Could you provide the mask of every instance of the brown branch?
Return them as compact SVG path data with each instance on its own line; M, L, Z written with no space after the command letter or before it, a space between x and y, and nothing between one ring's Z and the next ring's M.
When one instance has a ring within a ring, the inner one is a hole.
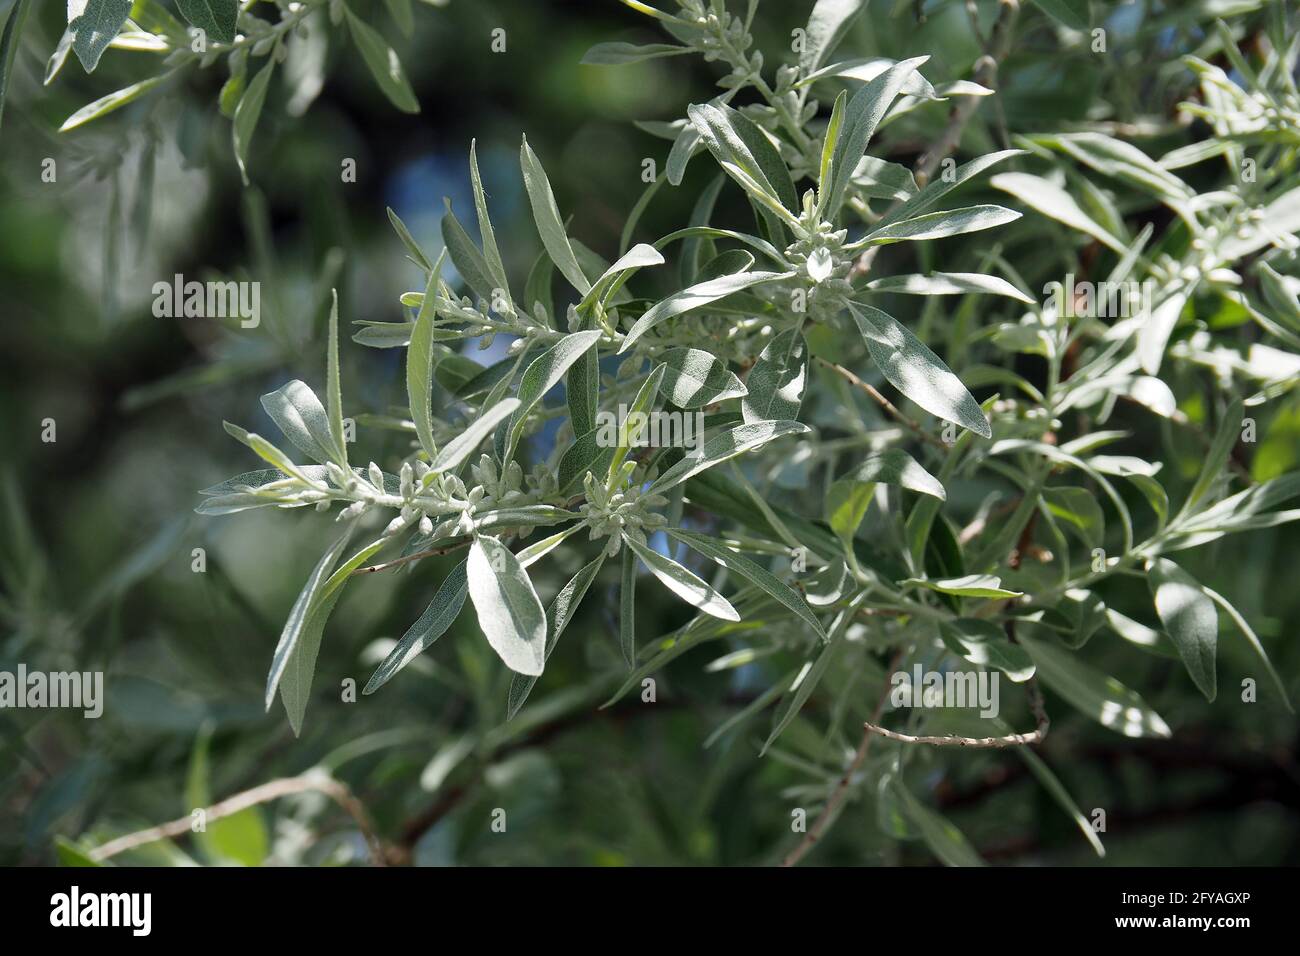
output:
M205 809L205 820L210 821L227 817L254 806L299 793L318 792L330 797L354 819L365 838L375 865L385 865L385 856L383 847L364 807L344 783L325 775L308 773L297 777L276 779L234 795ZM192 831L193 819L190 814L173 821L118 837L90 851L90 858L101 861L137 847L165 839L181 836Z
M868 734L876 734L892 740L912 744L925 744L937 746L957 746L971 748L999 748L1037 744L1045 738L1050 725L1044 706L1042 696L1035 679L1031 678L1027 685L1031 707L1036 720L1037 727L1032 733L979 738L954 735L934 736L914 736L891 731L873 722L865 725Z
M950 450L949 446L923 429L921 425L903 413L875 388L847 369L818 356L816 361L838 374L851 384L863 390L871 397L893 418L911 430L923 440L946 452Z
M847 797L852 778L864 762L869 750L873 736L869 731L864 734L851 762L839 780L817 819L801 841L783 860L782 867L794 867L810 851L836 817L840 806ZM873 712L872 721L876 723L880 720L891 689L891 685L887 679ZM888 668L888 673L896 670L905 652L901 649L893 657Z
M448 554L467 546L471 543L467 540L454 545L450 545L442 548L426 550L408 555L376 565L359 568L353 571L351 575L357 575L378 572L428 557Z
M965 127L979 106L983 97L962 96L950 112L947 125L934 145L917 160L913 171L918 186L924 187L930 180L942 162L956 150ZM998 67L1010 51L1013 24L1019 11L1019 0L1001 0L999 16L994 24L983 55L977 60L973 77L974 82L990 89L996 89Z

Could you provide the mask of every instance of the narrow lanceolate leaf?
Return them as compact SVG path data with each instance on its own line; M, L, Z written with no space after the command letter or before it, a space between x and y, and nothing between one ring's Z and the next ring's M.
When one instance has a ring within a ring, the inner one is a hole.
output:
M784 703L760 752L764 754L797 716L823 677L842 652L846 642L843 637L849 626L856 617L859 608L866 599L866 591L853 599L836 617L826 643L816 650L816 657L806 660L783 698Z
M1243 403L1239 399L1233 401L1225 412L1197 478L1176 521L1192 513L1197 505L1212 491L1216 483L1222 479L1230 454L1241 434L1243 414Z
M791 277L792 273L758 272L742 272L718 277L691 286L673 294L658 303L642 315L625 337L619 353L627 352L638 339L655 326L668 319L708 305L729 295L762 283Z
M1220 594L1208 588L1203 588L1206 594L1226 612L1248 642L1270 676L1280 695L1288 711L1294 714L1295 712L1284 681L1272 664L1259 638L1246 620L1230 602Z
M909 330L883 311L861 304L851 304L849 308L864 339L872 359L890 383L920 407L944 420L954 422L985 438L991 437L991 426L977 402L953 372L923 343Z
M1147 563L1148 582L1157 612L1165 630L1173 641L1193 681L1209 701L1214 701L1217 692L1216 661L1218 618L1214 603L1194 578L1168 558L1155 558Z
M571 621L586 593L603 564L605 557L603 553L578 571L557 594L547 611L547 638L545 656L548 660L560 637ZM526 701L537 681L537 677L514 674L508 694L507 720L512 719Z
M738 553L720 544L713 538L679 529L668 529L667 534L681 541L700 553L712 559L730 571L744 578L791 611L812 628L815 634L824 641L828 639L820 622L804 600L797 592L760 565Z
M0 119L3 119L3 112L13 66L28 13L33 0L18 0L10 9L3 23L3 29L0 33ZM62 40L59 47L66 53L67 46ZM65 32L65 38L72 36Z
M946 866L982 867L987 865L974 849L961 831L949 820L924 805L894 777L889 786L899 808L920 834L925 843Z
M336 290L331 290L332 296L331 310L329 320L327 352L327 396L326 407L328 418L328 426L335 462L342 468L347 469L348 463L346 443L343 420L339 358L338 327L338 299Z
M1126 250L1127 246L1083 210L1072 196L1055 183L1038 176L1022 173L1002 173L991 178L990 184L1009 193L1037 211L1093 238L1122 255Z
M518 394L519 408L514 412L509 425L504 457L507 461L512 458L522 433L526 417L543 396L561 380L567 370L593 346L602 334L597 329L570 333L529 364L521 379Z
M445 472L455 469L474 451L482 440L487 437L499 422L519 409L519 401L514 398L507 398L482 412L472 424L444 446L434 458L430 468L435 472Z
M617 441L608 472L608 479L612 488L616 477L631 448L645 446L648 437L643 433L648 426L649 413L653 405L665 373L665 368L662 364L655 367L642 385L618 425L617 432Z
M800 329L796 327L787 330L774 337L762 351L747 377L746 384L749 393L741 401L742 416L746 422L789 419L797 419L808 380L808 348Z
M521 147L521 167L534 218L545 249L556 267L577 290L584 295L590 290L591 284L580 266L566 233L550 183L540 162L524 138Z
M102 55L121 29L130 13L133 0L87 0L80 15L69 24L69 29L74 33L73 49L87 73L94 72Z
M292 653L300 638L310 615L318 602L320 593L334 566L351 537L353 528L349 527L322 556L310 574L288 616L274 654L265 690L265 706L269 710Z
M261 403L267 413L293 445L309 457L321 464L337 459L328 413L312 389L300 380L293 380L275 391L262 396Z
M352 12L345 4L344 8L351 35L364 61L385 96L401 111L412 114L419 112L419 105L396 53L376 30Z
M820 216L828 198L832 183L834 153L843 128L843 117L847 101L847 90L841 90L833 104L832 111L824 137L819 166L818 184L818 211Z
M821 214L826 218L834 218L844 200L846 189L859 159L864 153L877 126L907 81L929 56L922 56L898 62L862 86L847 103L842 128L839 133L831 161L831 185Z
M248 157L251 141L261 115L269 83L276 63L272 56L267 63L254 77L241 97L235 111L232 127L233 146L238 166L245 185L249 184L247 169Z
M452 211L448 202L448 207L441 221L441 230L448 255L456 269L474 294L491 306L496 297L494 291L498 286L493 278L491 269L484 254L479 250Z
M434 305L437 295L437 286L440 280L440 268L430 270L425 294L410 334L406 366L406 380L408 403L419 441L430 461L434 460L438 451L432 430L432 382L434 362L434 345L433 324L436 315Z
M726 170L729 165L738 169L765 193L788 211L796 209L798 199L788 168L776 147L761 128L742 114L723 103L711 104L690 104L688 114L704 144ZM742 186L747 184L742 177Z
M383 685L412 660L429 647L448 630L460 612L468 592L467 562L460 562L443 582L424 612L403 636L367 682L362 694L370 694Z
M433 269L433 264L416 241L403 221L391 207L387 207L387 214L393 227L412 259L417 264L427 273Z
M1171 737L1171 731L1167 724L1140 696L1113 677L1106 675L1080 660L1077 655L1049 643L1020 636L1019 641L1028 650L1036 665L1038 676L1068 703L1105 727L1129 737Z
M634 667L636 658L635 635L635 612L636 560L635 553L629 548L624 547L621 557L619 635L620 649L629 668Z
M663 264L665 260L662 254L653 246L642 243L633 247L624 254L600 276L580 302L577 310L585 314L595 302L608 302L634 272L641 268Z
M896 221L874 230L853 246L858 247L888 244L901 241L915 241L941 238L989 229L1005 224L1020 218L1021 214L997 205L980 205L925 214L913 218Z
M586 65L621 65L635 63L658 58L678 55L691 52L688 47L665 44L656 44L636 45L624 42L604 42L595 45L586 51L580 63Z
M1035 671L1033 660L1023 648L1010 642L1003 631L991 621L975 618L958 618L940 623L940 637L951 651L966 660L984 667L996 669L1003 672L1014 682L1023 682L1032 677Z
M660 390L678 408L695 409L731 398L747 395L746 386L713 354L703 350L690 348L675 348L662 353L659 358L667 369Z
M249 432L230 422L223 421L223 427L226 432L248 447L269 464L283 472L306 482L311 483L306 475L284 452L260 435Z
M949 579L931 580L915 578L908 578L903 584L923 587L943 593L964 597L1003 599L1022 597L1023 592L1005 589L1001 585L1001 579L996 576L984 574L975 574Z
M1014 156L1023 154L1025 150L1011 149L983 155L957 168L951 177L942 176L929 182L900 206L885 213L879 225L887 224L917 217L931 210L942 197L968 180L994 165Z
M866 0L817 0L809 19L799 60L801 72L805 76L816 71L838 44L863 9L867 6Z
M703 471L785 435L810 431L808 427L796 421L767 421L740 424L715 436L662 474L652 485L648 492L661 493Z
M947 498L943 485L902 449L894 448L870 456L850 473L836 480L828 491L824 508L827 521L831 528L848 548L866 514L878 483L882 483L901 487L942 500Z
M927 275L902 275L873 280L866 285L870 291L917 295L946 295L976 293L985 293L1005 296L1032 305L1033 299L1002 278L983 274L934 272Z
M132 102L163 83L172 73L167 73L152 77L116 91L98 99L76 111L61 126L59 132L67 132L110 113Z
M715 589L683 566L625 534L622 540L664 585L684 601L706 614L728 621L739 621L740 617L732 605Z
M510 549L493 537L476 536L467 562L468 590L476 612L479 625L489 643L508 668L520 674L537 676L542 673L545 659L546 615L529 578Z
M471 140L470 172L476 212L483 249L483 253L494 287L500 290L506 302L513 310L513 301L509 292L506 274L491 222L477 162L475 141ZM488 301L492 302L494 297L489 297Z
M231 43L235 40L235 29L238 0L177 0L177 6L181 14L192 25L205 31L208 42Z

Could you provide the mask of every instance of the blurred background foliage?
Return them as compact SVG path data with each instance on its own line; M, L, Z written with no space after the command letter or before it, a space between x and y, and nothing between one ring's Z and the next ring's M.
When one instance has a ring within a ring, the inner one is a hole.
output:
M301 739L260 703L267 662L286 611L334 528L298 515L265 510L216 521L195 516L196 490L251 467L246 452L221 431L222 418L273 434L256 396L322 368L328 288L338 286L343 321L403 319L398 296L420 282L383 210L391 205L426 249L437 252L444 195L462 215L472 206L467 153L474 138L508 271L521 282L539 248L515 162L521 133L543 159L574 236L612 260L626 215L642 192L641 158L665 159L668 143L634 127L633 120L672 120L714 93L715 72L693 56L613 68L578 65L596 41L661 42L652 22L615 3L478 0L416 6L414 34L403 37L375 2L360 4L400 54L422 108L406 117L387 103L349 45L331 46L320 95L297 117L285 112L293 87L274 83L251 151L251 187L243 188L216 100L225 69L195 70L115 114L65 135L57 127L86 102L143 77L141 57L110 50L91 77L74 62L48 87L41 74L66 22L62 3L37 3L17 57L0 140L0 669L104 670L107 701L101 720L57 710L0 712L0 863L53 864L58 834L93 842L188 813L198 793L213 799L322 765L351 787L382 835L420 864L748 864L773 862L792 846L791 809L816 806L857 740L838 729L872 702L839 698L855 675L830 675L772 753L756 755L765 729L750 720L709 737L798 659L773 655L740 668L710 671L718 644L685 654L659 675L655 704L630 696L598 711L617 684L616 569L608 568L587 603L523 713L504 723L506 673L465 614L436 647L375 696L344 702L340 684L364 678L424 605L451 564L434 559L351 588L327 629L311 719ZM1300 861L1295 718L1268 702L1244 708L1233 691L1255 663L1239 642L1221 646L1222 697L1207 705L1173 662L1100 638L1088 648L1100 668L1123 675L1176 730L1172 741L1128 741L1059 706L1042 754L1085 810L1107 809L1106 858L1101 862L1015 752L916 753L916 784L991 862L1095 864L1280 864ZM1251 13L1265 4L1205 0L1092 4L1112 50L1100 59L1035 8L1024 11L1016 46L1000 71L998 104L1011 132L1039 132L1079 123L1167 124L1196 81L1176 56L1199 46L1212 16ZM240 814L211 840L160 842L118 857L118 862L365 862L365 844L351 818L319 794L304 794ZM1258 630L1293 695L1300 697L1295 525L1227 537L1185 557L1194 576L1232 599ZM930 54L931 82L967 77L980 52L963 2L875 2L843 44L857 56ZM344 344L345 414L360 419L358 460L397 461L404 437L363 424L404 401L399 352ZM261 281L261 326L152 316L152 285L176 275ZM885 836L878 799L867 785L810 860L821 863L931 863L924 844ZM1249 467L1260 480L1300 466L1300 399L1270 404ZM1178 474L1193 476L1203 450L1193 435L1139 416L1123 421ZM711 170L696 162L681 189L660 189L641 227L656 236L683 222ZM766 2L754 27L761 49L785 50L812 2ZM908 116L907 135L890 135L891 160L910 163L945 121L934 107ZM686 608L645 587L638 631L660 635L686 621ZM985 249L983 234L937 244L932 268L957 268ZM1012 238L1004 250L1034 286L1055 277ZM577 553L555 562L540 588L549 594L581 564ZM970 124L963 155L997 148L985 124ZM508 834L490 832L494 807L509 808ZM491 53L491 31L506 28L507 51ZM56 420L57 442L41 442L44 418ZM890 758L882 744L867 765L868 776ZM192 572L193 548L206 549L206 572ZM341 181L344 160L356 160L356 183ZM57 182L42 181L44 159L56 160ZM982 299L963 308L1014 309ZM977 3L986 24L997 5Z

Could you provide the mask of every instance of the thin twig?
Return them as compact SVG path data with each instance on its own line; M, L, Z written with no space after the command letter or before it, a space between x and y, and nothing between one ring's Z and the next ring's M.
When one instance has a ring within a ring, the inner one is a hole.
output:
M971 748L1000 748L1038 744L1046 737L1050 724L1045 710L1041 693L1034 678L1030 678L1027 684L1031 708L1037 723L1036 729L1028 734L1012 734L1007 736L978 738L953 735L937 736L915 736L900 733L878 726L877 720L864 724L868 735L875 734L891 740L912 744L925 744L937 746L957 746Z
M918 159L913 171L917 184L923 186L928 183L942 162L956 150L964 130L983 97L966 96L960 98L950 113L947 125L932 147ZM973 76L974 82L990 89L996 89L998 67L1010 51L1013 24L1019 11L1019 0L1001 0L999 15L994 24L983 54L977 62Z
M891 416L914 432L919 437L945 452L950 450L949 446L923 429L921 425L903 413L899 409L874 387L861 379L848 369L818 356L816 361L838 374L851 384L863 390L870 396Z
M376 565L359 568L352 572L352 575L357 575L377 572L429 557L443 555L453 552L469 545L469 539L457 544L435 549L426 550L408 555Z
M874 735L869 732L865 732L851 762L841 777L818 817L799 844L783 859L782 867L794 867L813 847L838 814L839 807L847 797L852 779L866 758ZM872 721L877 723L881 718L892 687L887 679L873 712ZM895 654L889 665L888 672L896 671L904 653L901 648Z
M276 779L234 795L205 809L204 820L211 821L230 816L250 807L299 793L320 792L331 798L353 818L366 839L372 860L377 865L384 865L385 859L382 845L364 807L344 783L321 773L309 773L295 777ZM131 849L161 840L184 835L192 830L193 816L187 815L170 822L128 834L110 841L90 851L91 859L101 861Z

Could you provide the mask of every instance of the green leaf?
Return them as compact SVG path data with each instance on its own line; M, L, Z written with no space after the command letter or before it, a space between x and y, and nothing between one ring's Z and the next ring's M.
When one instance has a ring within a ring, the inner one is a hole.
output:
M433 325L436 314L434 306L436 300L442 260L440 256L439 267L430 270L425 294L410 334L406 365L406 386L409 407L419 441L430 461L436 458L438 449L433 436L432 397L432 385L434 362L434 332Z
M275 391L262 396L260 402L267 413L293 445L309 457L321 464L338 459L341 453L335 446L328 414L313 390L300 380L293 380Z
M689 348L674 348L662 353L659 357L666 369L661 391L673 404L682 409L697 409L707 405L746 395L746 386L714 355L704 350Z
M1031 208L1074 229L1092 237L1121 255L1126 252L1127 246L1087 214L1069 193L1054 183L1041 177L1024 173L1003 173L992 177L989 184L1014 196Z
M363 689L363 695L371 694L435 642L448 630L459 614L468 593L467 561L461 561L448 575L421 616L415 621L375 671Z
M1214 604L1195 579L1168 558L1156 558L1147 562L1148 582L1158 614L1166 632L1173 641L1193 681L1209 701L1214 701L1217 692L1216 663L1218 619Z
M642 433L649 425L649 413L653 405L665 373L665 368L662 364L655 367L641 387L618 424L617 433L617 441L607 475L609 486L613 488L616 477L631 448L644 441ZM642 427L637 429L638 419Z
M901 392L923 409L945 420L953 422L985 438L991 438L991 426L977 402L953 372L923 343L909 330L883 311L861 304L850 304L849 308L866 343L870 355L886 379Z
M1038 676L1067 702L1103 726L1129 737L1171 737L1171 731L1165 722L1141 697L1114 678L1100 672L1078 659L1077 655L1047 643L1020 636L1020 643L1028 650L1036 665Z
M605 557L603 553L578 571L557 594L546 613L548 634L544 657L548 660L562 634L567 628L591 584L604 563ZM512 677L507 706L507 720L512 719L526 701L537 681L536 677L516 674Z
M414 32L414 18L410 0L386 0L386 5L391 15L404 35L409 36Z
M818 214L821 215L832 185L832 177L834 170L833 158L843 127L843 116L847 101L847 90L841 90L834 101L831 114L823 140L818 178Z
M945 865L956 867L960 866L981 867L987 865L957 827L944 817L920 803L895 777L888 786L897 801L898 807L907 819L917 830L926 844Z
M441 221L441 230L448 255L469 288L481 299L490 305L494 302L494 289L498 288L491 274L491 269L484 254L477 248L449 206Z
M718 591L684 567L624 533L622 537L625 545L632 550L646 567L670 590L684 601L706 614L726 621L739 621L740 617L734 608Z
M544 246L554 265L577 290L584 295L591 290L591 284L579 264L565 230L551 186L542 166L524 137L521 147L521 168L534 219Z
M223 428L231 435L251 449L266 462L279 470L305 481L308 480L302 470L292 462L285 453L261 436L247 431L231 423L223 421Z
M1056 486L1042 489L1041 495L1045 506L1052 515L1065 521L1075 530L1088 549L1100 548L1104 542L1104 515L1094 493L1080 487L1068 486Z
M177 6L181 14L192 25L203 30L209 42L230 43L234 41L238 0L177 0Z
M742 416L746 422L774 420L797 420L808 381L809 351L804 337L798 327L793 327L775 336L764 348L747 376L746 383L748 393L741 401Z
M942 484L931 475L904 450L893 448L870 456L852 472L836 480L827 492L824 511L827 522L845 546L846 552L851 552L853 539L869 508L877 482L904 488L942 500L947 498Z
M764 754L785 730L798 714L826 672L839 657L847 643L844 636L866 596L865 591L853 599L847 607L841 610L833 625L827 642L818 650L814 659L807 659L787 691L786 703L774 721L773 728L760 751L760 755Z
M626 353L641 336L663 321L710 304L729 295L762 283L791 277L792 273L758 272L742 272L735 274L722 276L698 283L674 293L657 303L641 316L624 338L618 354Z
M483 247L483 254L494 288L499 288L513 311L514 304L509 291L506 271L499 251L487 206L476 157L476 144L472 139L470 154L470 172L477 219ZM489 297L487 301L492 304L493 298Z
M397 108L405 113L414 114L419 112L419 105L396 53L376 30L352 12L345 3L344 9L351 35L366 64L382 91Z
M405 224L391 207L386 207L387 214L395 231L414 261L427 273L433 270L433 264L417 243Z
M812 628L822 641L828 640L820 622L799 593L774 576L771 572L740 554L716 542L713 538L679 529L669 528L667 534L717 562L730 571L742 577L792 612Z
M328 429L337 464L344 469L348 469L348 459L343 420L339 358L338 327L338 303L337 290L331 289L332 299L328 330L327 357L327 397Z
M1088 0L1031 0L1035 5L1063 25L1073 30L1082 31L1088 28L1090 21Z
M1023 648L1010 642L1000 628L990 621L976 618L957 618L940 622L940 636L946 646L954 653L966 660L984 667L996 669L1006 674L1010 680L1017 683L1024 682L1034 675L1035 667L1033 660Z
M236 160L245 186L250 185L247 170L248 155L252 138L260 118L267 92L268 87L275 65L275 60L272 56L265 65L254 77L241 97L235 111L232 127L232 139Z
M996 205L979 205L921 215L908 219L900 220L878 227L850 247L854 249L869 246L889 244L902 241L914 241L935 239L974 232L996 227L1019 219L1022 214Z
M3 111L16 54L21 42L22 33L32 0L18 0L8 12L3 23L3 29L0 33L0 121L3 117ZM67 47L61 40L60 47L66 52ZM69 37L70 42L70 35L65 33L65 37Z
M580 61L584 65L619 65L635 63L657 58L673 56L691 52L688 47L665 44L636 45L624 42L602 42L589 48Z
M1284 682L1272 664L1261 642L1247 621L1227 599L1209 588L1201 588L1215 603L1222 607L1258 656L1276 687L1288 711L1294 715L1295 711L1291 702Z
M448 472L458 467L477 447L482 440L487 437L499 422L519 409L520 403L516 398L507 398L480 413L479 417L466 429L445 445L431 463L431 471L438 473Z
M100 862L94 859L89 849L62 836L57 836L54 841L56 857L60 866L74 868L90 868L108 866L113 864Z
M204 829L194 831L194 840L212 863L234 863L245 866L259 866L269 853L269 838L258 807L249 807L229 816L208 819ZM211 726L205 726L199 733L191 758L185 792L186 813L208 808L212 803L208 764L211 736Z
M641 243L626 252L600 276L578 305L579 312L586 314L596 302L607 303L633 273L641 268L663 264L665 260L661 253L653 246Z
M843 126L838 135L831 161L831 185L821 213L826 219L834 219L844 201L846 189L859 160L863 155L876 128L906 82L929 57L921 56L898 62L862 86L849 101L845 110Z
M1030 305L1034 304L1034 300L1003 279L993 276L970 273L955 273L935 272L928 275L897 275L871 281L866 286L870 291L919 295L945 295L975 293L985 293L1005 296Z
M882 225L920 216L931 208L946 194L986 169L1011 157L1024 154L1025 150L1012 149L986 154L958 167L950 178L942 176L933 180L899 207L885 213L880 223Z
M271 706L292 654L301 637L311 615L318 604L320 595L332 569L351 538L354 528L350 526L321 557L309 576L293 606L283 628L279 641L275 650L265 689L265 705L268 710Z
M706 147L723 167L735 177L734 169L740 170L745 176L737 179L746 187L745 177L757 184L760 189L787 211L796 209L798 204L797 194L787 166L766 132L742 114L725 104L706 104L688 105L688 115Z
M482 631L493 649L509 669L518 673L533 676L541 675L544 666L547 622L544 610L529 577L509 548L495 538L476 534L467 563L469 593Z
M662 493L698 473L785 435L809 431L807 426L795 421L770 421L741 424L718 434L659 476L646 493Z
M799 61L801 71L805 77L817 70L829 54L838 44L866 5L866 0L817 0L812 11L806 29Z
M73 48L87 74L94 71L102 55L124 25L131 11L132 0L86 0L81 15L69 22L69 29L74 33Z
M170 72L143 80L102 97L76 111L61 126L58 132L67 132L112 112L132 102L163 83L171 74Z
M620 587L619 643L625 661L630 669L635 666L636 656L635 623L636 557L632 549L625 547L621 558Z
M1002 588L1000 577L984 574L973 574L951 579L930 580L917 578L906 579L903 584L923 587L939 592L964 597L1003 599L1021 597L1023 593Z
M568 334L540 356L532 361L525 370L520 382L518 393L519 406L510 419L503 461L510 461L521 437L526 417L545 394L559 382L567 370L602 336L599 330L588 330Z
M1240 399L1235 399L1225 412L1197 478L1175 522L1192 513L1193 509L1214 487L1221 480L1231 452L1241 435L1243 415L1243 404Z

